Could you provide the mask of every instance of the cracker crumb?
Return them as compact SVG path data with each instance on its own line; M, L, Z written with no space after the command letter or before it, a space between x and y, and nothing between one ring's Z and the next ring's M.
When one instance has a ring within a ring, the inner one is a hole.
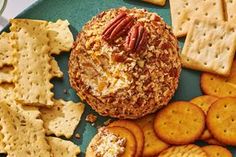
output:
M93 114L90 114L86 116L86 121L92 123L93 123L97 120L97 116Z
M69 93L68 92L67 89L64 89L63 92L65 94Z
M75 136L77 139L81 139L79 138L81 137L79 133L76 133Z

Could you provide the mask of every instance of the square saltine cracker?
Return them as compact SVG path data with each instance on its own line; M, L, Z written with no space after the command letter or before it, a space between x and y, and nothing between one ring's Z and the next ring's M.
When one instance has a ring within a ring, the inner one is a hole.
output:
M236 49L236 25L232 23L228 22L214 20L208 19L195 19L189 31L182 51L181 56L182 65L188 68L217 74L226 76L230 74L230 70Z
M194 19L194 18L199 17L204 18L208 18L220 20L224 20L224 17L223 4L222 0L170 0L170 5L171 15L173 30L174 34L178 37L181 37L186 35L188 31L189 27Z

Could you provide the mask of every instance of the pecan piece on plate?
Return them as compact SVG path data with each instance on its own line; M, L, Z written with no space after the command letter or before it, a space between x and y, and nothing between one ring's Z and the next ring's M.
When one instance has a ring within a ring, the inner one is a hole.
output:
M125 46L124 44L126 50L128 51L137 52L145 48L147 40L147 36L148 36L147 32L143 25L140 23L138 23L134 25L130 30L126 39L125 44Z
M135 19L131 16L129 16L124 12L120 12L106 27L102 34L102 38L107 41L112 41L116 39L124 34L132 27L134 20Z

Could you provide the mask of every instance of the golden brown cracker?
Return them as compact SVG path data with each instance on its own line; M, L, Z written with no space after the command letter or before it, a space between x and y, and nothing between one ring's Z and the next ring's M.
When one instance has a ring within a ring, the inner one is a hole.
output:
M180 145L192 143L200 137L205 128L205 117L204 113L200 108L190 102L178 101L170 104L166 107L157 113L154 123L154 129L159 138L165 142L171 144Z
M217 99L218 101L218 98L213 96L207 95L202 95L204 96L200 96L193 98L195 99L190 100L190 102L196 105L203 110L206 115L207 115L207 113L212 103L214 103Z
M235 24L223 21L207 19L202 18L200 19L195 19L192 24L188 33L183 49L181 53L181 58L182 66L188 68L217 74L227 76L229 75L233 60L236 49L236 26Z
M225 97L227 98L222 98L216 101L216 102L212 104L208 112L206 120L208 129L216 140L225 144L230 145L236 146L236 124L235 126L236 118L236 98L230 97Z
M226 96L235 97L236 95L236 61L233 61L233 62L230 75L228 77L224 77L212 74L206 73L202 73L200 83L201 81L201 87L202 91L206 94L211 95L218 97L228 97Z
M155 5L164 6L166 2L166 0L142 0L144 1Z
M233 157L231 152L227 149L223 147L214 145L207 145L209 146L205 146L201 148L207 153L208 157Z
M189 145L177 146L173 146L162 152L158 157L208 157L205 151L199 147L199 146L191 144Z
M112 127L107 127L107 130L112 133L115 134L115 135L120 137L126 139L126 143L125 150L124 154L121 155L126 156L134 156L136 153L137 144L135 138L135 136L127 129L122 127L114 126Z
M144 144L144 134L142 130L135 122L128 120L118 120L113 122L108 125L109 127L114 126L124 127L125 128L129 130L135 137L137 145L135 157L139 157L142 156Z
M154 156L158 154L165 149L166 149L170 146L168 144L162 141L156 136L153 126L154 118L155 118L155 114L151 114L137 120L136 119L136 123L140 126L143 131L145 140L144 139L145 144L144 142L143 156Z
M223 5L222 0L200 0L202 1L196 0L170 0L170 5L171 17L173 29L174 34L178 37L181 37L186 35L189 29L189 27L193 20L197 17L206 18L204 17L209 18L208 17L212 19L223 20L224 18Z
M136 120L134 121L142 128L146 125L150 125L150 122L153 126L154 120L156 115L154 114L151 114L147 115L143 117Z
M207 95L203 95L205 96L200 96L195 98L190 101L192 103L196 105L202 109L204 112L206 116L209 108L210 108L211 104L215 102L217 99L218 101L218 98L213 96ZM200 139L202 140L206 140L212 137L212 136L207 128L206 128L202 135L201 135Z
M70 138L73 134L76 127L79 123L84 110L84 104L80 103L75 103L71 101L57 100L53 100L54 102L54 104L52 108L42 108L40 109L41 115L41 117L44 122L44 127L46 131L46 134L49 135L53 134L57 136L63 136L67 138Z

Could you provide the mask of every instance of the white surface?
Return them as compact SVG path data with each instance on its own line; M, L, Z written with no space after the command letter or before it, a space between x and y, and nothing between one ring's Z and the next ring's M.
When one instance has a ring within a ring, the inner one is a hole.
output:
M0 14L0 29L1 31L3 27L7 25L9 19L14 18L16 16L25 9L31 5L38 0L7 0L6 8L5 9L2 14L1 16ZM3 0L0 0L1 1Z

